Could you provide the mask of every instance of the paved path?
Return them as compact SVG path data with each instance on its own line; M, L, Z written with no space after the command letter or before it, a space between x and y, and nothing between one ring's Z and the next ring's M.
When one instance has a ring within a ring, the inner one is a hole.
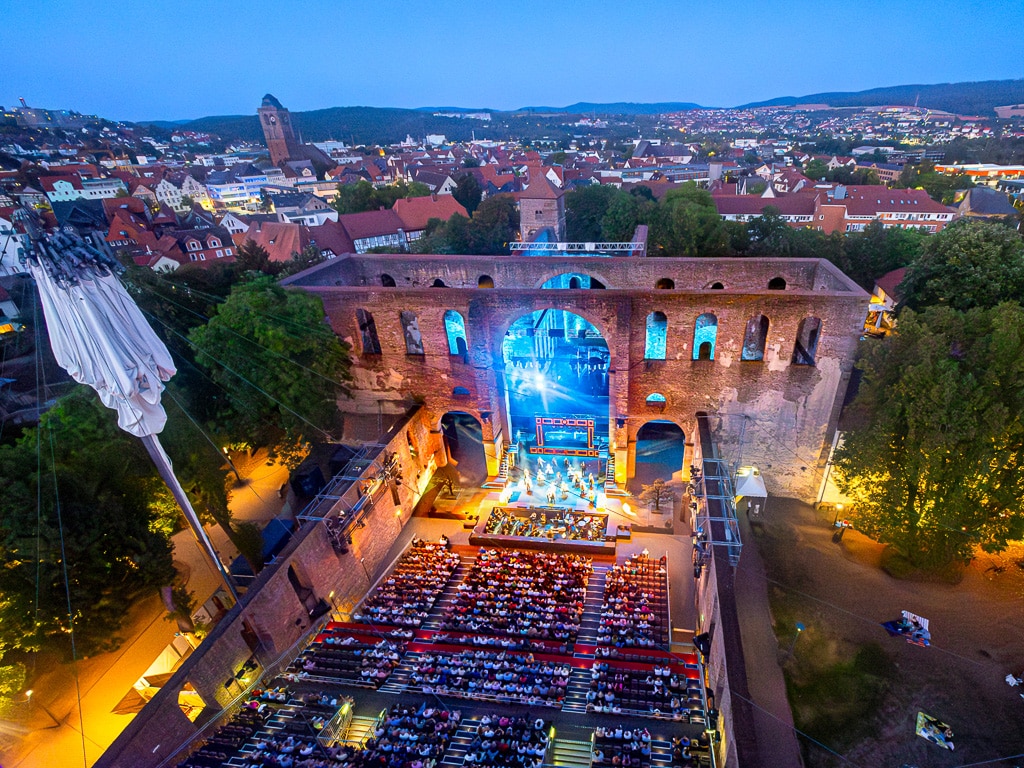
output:
M779 664L779 647L772 625L764 566L746 514L739 515L743 547L740 564L735 573L735 590L749 690L753 703L758 742L763 758L770 758L763 763L788 768L795 768L802 765L800 746L795 732L783 674ZM771 516L771 506L763 515Z
M134 715L116 715L112 711L173 639L177 628L157 595L152 595L132 606L122 632L125 639L117 650L80 661L77 667L78 689L81 693L81 715L79 710L74 668L69 664L58 665L39 674L32 682L34 692L30 708L22 713L24 725L30 730L25 737L0 754L0 763L5 768L51 768L93 764L128 724ZM267 464L265 454L248 461L241 469L249 482L233 491L230 509L237 520L265 523L280 513L284 502L276 493L288 475L283 466ZM203 604L221 585L219 574L207 560L190 530L183 530L173 537L173 559L181 571L188 574L188 589L193 592L197 606ZM228 560L238 554L219 525L206 529L222 559Z

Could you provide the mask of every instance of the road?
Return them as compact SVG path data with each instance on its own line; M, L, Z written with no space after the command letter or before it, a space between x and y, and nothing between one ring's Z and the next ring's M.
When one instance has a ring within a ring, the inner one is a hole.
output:
M40 663L41 670L32 681L33 696L20 714L21 724L29 729L24 737L0 753L3 768L49 768L93 764L133 718L112 711L175 636L176 624L169 618L157 594L131 605L122 635L124 641L117 650L80 661L77 665ZM230 505L235 520L266 523L281 512L283 503L277 492L289 475L283 466L268 463L265 451L253 457L241 456L235 463L246 482L233 490ZM174 560L180 571L188 574L187 588L194 593L197 606L203 603L220 587L219 574L204 556L191 531L185 530L173 536ZM219 526L207 528L215 548L224 560L238 555Z

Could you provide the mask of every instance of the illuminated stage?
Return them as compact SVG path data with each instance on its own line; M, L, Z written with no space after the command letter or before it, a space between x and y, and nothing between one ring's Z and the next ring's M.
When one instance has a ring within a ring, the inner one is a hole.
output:
M616 547L615 526L610 526L608 514L575 511L564 507L534 506L500 506L495 508L474 527L469 539L471 545L489 547L498 546L549 551L614 555Z

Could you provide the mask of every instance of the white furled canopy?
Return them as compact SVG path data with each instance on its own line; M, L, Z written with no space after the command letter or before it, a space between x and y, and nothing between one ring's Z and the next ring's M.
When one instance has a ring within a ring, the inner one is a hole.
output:
M66 235L58 235L43 247L48 259L29 260L27 266L38 287L53 352L58 364L77 381L95 389L106 406L117 411L119 428L139 437L160 433L166 422L166 414L160 402L164 384L176 371L170 352L146 321L138 307L98 252L87 250L85 244Z
M164 385L176 372L170 353L144 317L115 274L120 268L116 261L75 235L61 232L35 244L36 251L24 260L37 285L55 360L76 380L95 389L106 406L117 411L119 428L140 438L183 512L197 541L237 602L238 594L173 470L172 464L156 436L166 425L166 414L160 401Z

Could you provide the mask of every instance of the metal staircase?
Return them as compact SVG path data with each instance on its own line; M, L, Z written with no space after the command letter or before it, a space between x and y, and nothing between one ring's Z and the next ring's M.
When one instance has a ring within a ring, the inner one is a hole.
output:
M499 464L498 472L495 478L487 480L481 487L488 489L504 489L508 482L510 466L509 456L512 452L518 454L519 447L517 443L506 446Z

